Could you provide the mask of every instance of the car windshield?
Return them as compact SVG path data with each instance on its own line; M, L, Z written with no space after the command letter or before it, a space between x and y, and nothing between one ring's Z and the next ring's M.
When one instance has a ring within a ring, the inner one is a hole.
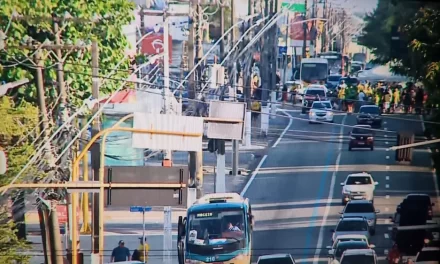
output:
M258 261L258 264L293 264L292 260L290 258L284 257L286 258L276 258L266 259L262 259Z
M339 81L341 78L341 76L329 76L328 79L328 81L335 82Z
M355 134L371 134L371 131L367 129L363 128L355 127L354 129L353 127L352 133Z
M338 244L342 242L355 241L361 241L362 243L362 241L366 242L367 241L363 238L337 238L337 240L335 244L337 247L337 243Z
M344 256L341 262L341 264L374 264L374 256L372 255L348 255Z
M342 232L361 231L367 231L367 225L365 221L353 220L344 220L340 221L336 229L337 232Z
M428 251L421 251L419 255L417 257L416 262L431 261L438 261L440 258L440 251L438 250L432 250Z
M189 215L189 229L188 244L205 245L229 242L226 240L230 239L234 241L241 240L244 238L244 218L243 211L222 211L198 212Z
M373 204L369 203L348 203L345 208L344 213L370 213L375 212L375 210Z
M354 243L343 243L339 244L336 250L335 255L338 258L340 258L345 250L350 249L367 249L369 248L367 244L364 242L356 242Z
M368 176L352 176L348 177L346 184L349 185L364 185L371 184L371 178Z
M325 93L323 89L312 89L314 90L307 89L305 94L309 96L314 96L318 95L322 97L325 97Z
M360 112L362 114L369 114L378 115L379 113L380 112L378 107L361 107Z
M331 104L328 102L315 102L314 104L313 102L312 108L314 109L318 109L331 108Z

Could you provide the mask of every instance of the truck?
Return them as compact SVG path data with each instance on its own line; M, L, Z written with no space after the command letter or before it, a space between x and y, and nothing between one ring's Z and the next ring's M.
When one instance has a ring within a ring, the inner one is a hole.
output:
M179 264L189 263L193 264L216 263L224 263L247 264L251 263L252 251L252 234L254 221L249 200L235 193L216 193L203 196L187 209L187 213L185 217L179 217L178 224L177 252Z

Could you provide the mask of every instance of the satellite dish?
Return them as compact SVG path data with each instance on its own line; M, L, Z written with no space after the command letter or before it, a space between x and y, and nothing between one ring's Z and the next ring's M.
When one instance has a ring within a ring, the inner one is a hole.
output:
M0 175L5 174L7 170L7 156L5 152L5 151L0 148Z

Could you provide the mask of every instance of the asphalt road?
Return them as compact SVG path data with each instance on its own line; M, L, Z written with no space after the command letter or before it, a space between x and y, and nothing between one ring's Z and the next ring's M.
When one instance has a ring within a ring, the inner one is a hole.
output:
M292 120L290 127L279 141L270 149L254 177L244 189L244 195L250 199L256 221L254 237L254 262L262 254L289 253L299 262L318 263L327 262L327 248L331 240L331 231L339 218L339 213L342 209L340 184L350 173L369 171L378 183L375 194L375 207L381 211L378 217L376 233L371 242L376 246L376 252L384 264L384 257L391 245L388 217L394 213L396 205L409 193L428 193L437 199L438 193L430 167L431 166L430 153L424 149L419 149L414 152L412 165L403 166L395 162L394 153L386 149L396 143L396 135L393 131L411 130L417 135L422 135L423 129L419 116L384 116L383 132L376 132L376 145L375 150L348 151L347 136L351 128L338 125L339 124L350 126L356 123L355 115L335 115L335 125L327 124L311 124L302 120ZM294 118L307 118L296 111L286 112Z

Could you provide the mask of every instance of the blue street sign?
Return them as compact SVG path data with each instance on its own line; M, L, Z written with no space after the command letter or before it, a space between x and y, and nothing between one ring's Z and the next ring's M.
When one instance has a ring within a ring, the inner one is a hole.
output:
M130 206L130 212L147 212L152 210L152 207L135 206Z
M287 52L287 46L279 46L279 54L286 54Z

